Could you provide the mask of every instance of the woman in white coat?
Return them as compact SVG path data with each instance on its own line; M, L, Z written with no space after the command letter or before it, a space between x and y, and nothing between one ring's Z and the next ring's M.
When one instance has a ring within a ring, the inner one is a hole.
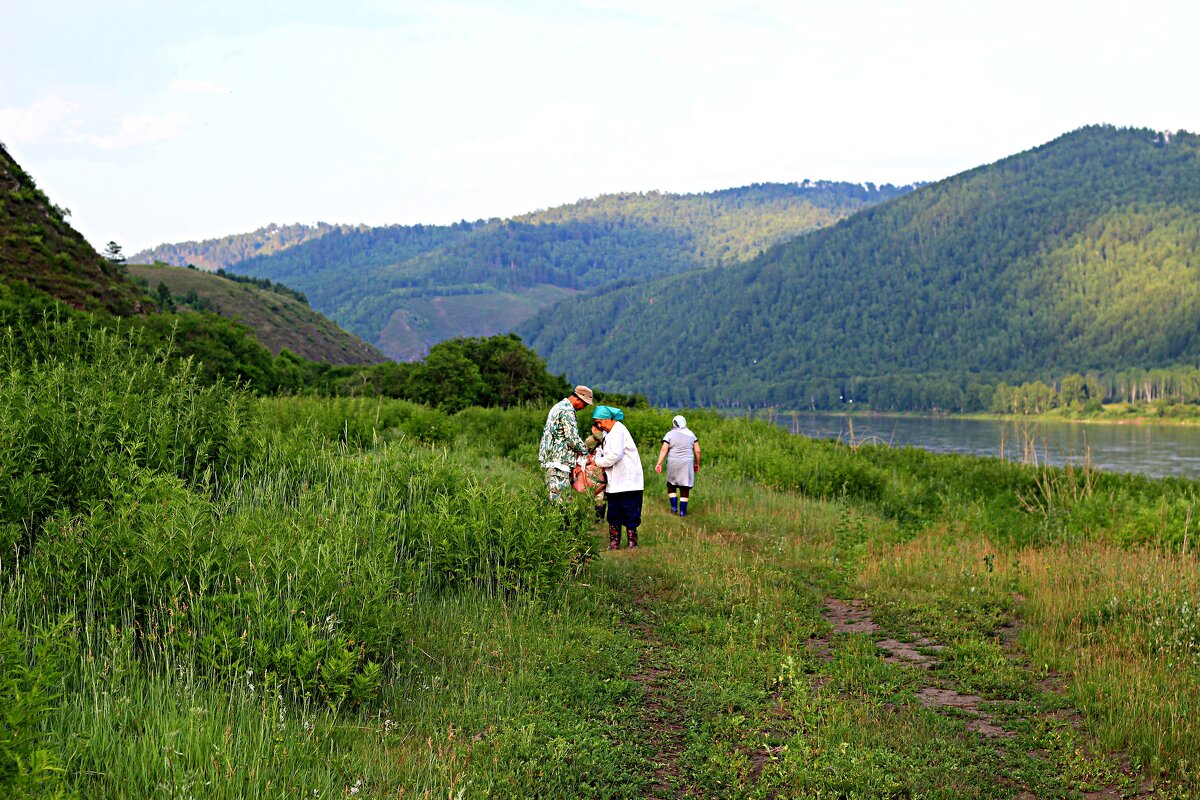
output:
M610 527L609 550L621 548L621 528L625 526L629 548L638 547L638 529L641 519L644 484L641 460L632 436L622 422L623 412L619 409L604 405L595 407L592 417L592 426L604 431L603 442L590 459L604 469L607 479L607 517Z

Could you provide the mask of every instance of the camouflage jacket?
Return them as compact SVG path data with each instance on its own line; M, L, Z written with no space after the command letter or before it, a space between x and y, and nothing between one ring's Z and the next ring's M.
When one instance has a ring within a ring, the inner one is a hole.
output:
M539 461L543 467L569 471L579 455L585 455L587 451L579 435L575 410L569 398L565 398L550 409L539 447Z

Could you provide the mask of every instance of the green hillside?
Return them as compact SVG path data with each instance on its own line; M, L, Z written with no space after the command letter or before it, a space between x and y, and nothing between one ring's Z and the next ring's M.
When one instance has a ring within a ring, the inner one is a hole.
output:
M298 298L287 293L263 288L252 283L194 269L157 265L133 265L128 268L131 276L145 280L150 291L156 291L160 283L167 287L173 304L182 310L188 308L208 310L223 317L239 321L250 327L264 346L277 356L284 347L304 359L338 365L367 364L380 363L386 359L377 349L342 329Z
M336 378L338 368L295 357L275 358L256 338L255 333L239 321L224 318L211 311L173 313L161 297L152 297L132 278L126 265L100 256L83 237L66 222L69 212L55 205L37 187L33 179L0 146L0 325L9 354L43 350L70 351L104 331L127 341L132 350L161 361L166 370L191 358L204 379L243 383L260 392L309 388ZM80 355L62 351L63 356Z
M376 228L337 228L321 236L274 253L255 256L231 265L236 272L281 282L305 292L313 306L395 358L418 358L434 343L453 336L479 336L509 331L544 307L573 292L623 281L639 282L669 274L743 261L776 243L832 223L864 207L907 192L912 188L806 181L799 184L763 184L704 194L680 195L654 192L609 195L507 220L464 222L449 226L392 226Z
M598 363L609 369L594 379L616 390L638 390L661 402L700 404L776 404L793 407L831 407L850 399L879 408L972 407L984 401L988 382L1052 378L1070 372L1140 369L1196 363L1200 356L1200 137L1097 125L1076 131L1037 148L928 186L805 237L778 246L748 263L575 298L517 329L556 371L593 376Z
M46 304L51 297L74 309L125 315L142 311L142 293L123 273L120 266L101 257L67 222L70 212L52 203L32 179L0 144L0 279L5 295L14 293L25 299L20 302Z
M576 292L545 283L518 291L481 291L458 294L435 294L406 298L401 308L392 314L378 336L378 347L398 360L407 361L422 358L435 343L458 337L476 337L496 335L496 331L511 331L542 308L567 297L573 296Z

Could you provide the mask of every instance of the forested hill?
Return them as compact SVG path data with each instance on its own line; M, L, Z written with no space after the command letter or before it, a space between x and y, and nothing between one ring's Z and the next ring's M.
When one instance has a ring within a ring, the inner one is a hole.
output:
M867 206L905 193L913 188L807 181L794 184L763 184L703 194L631 193L606 196L510 219L437 226L340 227L280 251L256 256L231 264L232 271L281 282L304 292L313 306L396 359L420 358L434 342L457 336L483 336L509 331L544 307L584 289L621 281L638 282L668 274L743 261L776 243L830 224ZM156 248L163 260L174 263L165 248Z
M52 202L0 144L0 351L11 367L46 351L63 358L85 357L93 336L112 336L137 357L146 356L166 371L182 368L198 371L204 379L243 383L260 392L338 391L361 388L374 377L371 367L340 366L374 364L385 360L377 351L334 326L284 287L274 285L252 286L191 270L161 267L149 271L156 284L135 278L115 247L102 256L67 222L70 212ZM205 280L220 285L210 292L202 286ZM276 354L260 343L255 330Z
M877 407L969 407L969 396L988 381L1033 379L1078 372L1195 364L1200 357L1200 139L1194 134L1094 126L1078 130L1037 148L941 181L805 237L778 246L750 262L578 298L532 320L518 330L548 360L550 368L613 390L644 392L658 402L722 405L744 403L826 408L851 399Z

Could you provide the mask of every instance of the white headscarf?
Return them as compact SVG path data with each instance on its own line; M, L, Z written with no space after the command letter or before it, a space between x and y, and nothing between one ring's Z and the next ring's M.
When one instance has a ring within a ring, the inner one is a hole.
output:
M687 427L686 420L684 416L680 415L675 415L672 420L674 427L682 429Z

